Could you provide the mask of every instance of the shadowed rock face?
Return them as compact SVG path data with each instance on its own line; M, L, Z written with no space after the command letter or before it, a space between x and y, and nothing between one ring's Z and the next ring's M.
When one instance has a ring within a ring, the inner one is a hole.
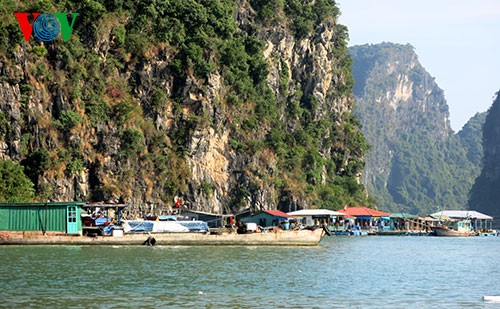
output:
M498 92L497 97L487 114L483 129L483 134L484 166L480 175L477 179L471 191L469 202L469 208L493 216L496 228L500 228L500 191L499 193L500 184L500 96Z
M346 53L346 28L336 23L337 15L313 20L311 30L300 35L290 28L294 20L293 14L278 7L274 16L263 18L256 1L235 3L225 14L228 4L220 4L216 9L201 6L195 1L166 6L148 7L144 4L128 4L118 9L110 2L103 8L84 6L70 41L44 45L34 39L29 42L11 40L8 52L0 53L0 109L8 125L0 141L0 158L22 162L35 184L39 199L57 201L79 199L86 201L126 202L131 204L129 216L170 209L175 197L182 197L193 209L214 212L227 212L245 209L287 207L292 203L304 207L324 201L319 195L350 196L363 189L354 180L360 177L364 154L363 139L351 114L352 105L350 63ZM161 31L148 29L152 25L159 27L185 14L188 18L168 25ZM208 38L204 37L212 27L215 34ZM163 34L178 26L178 33ZM341 189L326 190L333 183ZM195 20L188 14L199 14L200 18ZM46 158L44 165L36 158ZM179 11L168 11L178 5ZM182 5L192 5L188 11ZM214 14L219 18L205 18Z
M433 77L422 67L412 46L388 43L356 46L350 48L353 59L353 73L355 80L354 92L358 107L356 111L362 123L363 132L371 148L366 158L363 181L369 193L375 197L380 207L386 211L420 213L432 213L438 209L462 209L466 207L468 192L479 172L480 166L477 161L481 154L476 136L480 129L476 126L467 126L467 132L456 134L450 128L448 107L443 92L435 82Z

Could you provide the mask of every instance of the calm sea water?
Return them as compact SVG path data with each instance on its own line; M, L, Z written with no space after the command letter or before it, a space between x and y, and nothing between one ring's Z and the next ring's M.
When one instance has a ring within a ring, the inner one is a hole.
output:
M47 246L39 247L0 247L0 306L12 308L24 307L41 308L122 308L126 307L169 308L193 307L210 308L277 308L498 308L500 304L482 302L483 295L500 295L500 237L478 238L391 237L336 237L324 238L318 247L128 247Z

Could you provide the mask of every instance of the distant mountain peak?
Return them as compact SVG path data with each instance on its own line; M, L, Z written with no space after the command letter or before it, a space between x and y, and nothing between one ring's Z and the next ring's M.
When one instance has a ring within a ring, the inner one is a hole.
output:
M354 91L358 108L356 112L362 124L363 132L372 148L366 159L364 174L364 182L370 192L377 200L382 209L391 211L428 212L434 211L437 206L444 207L465 208L468 190L479 170L467 158L467 151L450 127L449 110L443 91L436 83L434 79L421 65L413 46L385 42L380 44L369 44L351 47L350 51L353 58Z

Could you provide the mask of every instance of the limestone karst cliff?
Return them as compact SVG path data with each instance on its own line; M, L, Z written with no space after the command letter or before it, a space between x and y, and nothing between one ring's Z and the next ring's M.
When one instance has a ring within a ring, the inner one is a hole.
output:
M389 43L355 46L350 48L353 58L354 91L358 108L356 112L359 116L363 126L363 131L371 148L367 156L363 180L370 194L374 196L382 209L395 212L431 213L441 209L466 209L468 192L480 169L481 151L477 146L480 123L473 122L457 135L450 128L448 107L443 92L438 86L431 75L421 65L412 46Z
M230 212L250 208L287 208L291 205L337 208L366 201L365 189L359 183L366 147L355 116L351 112L353 106L351 64L346 52L347 28L337 23L339 11L334 1L139 1L73 1L49 2L0 0L2 14L0 48L0 121L4 119L0 141L0 159L19 163L35 185L37 200L119 201L129 203L135 213L167 210L173 203L174 197L182 197L194 209L216 212ZM42 42L33 37L27 43L24 39L12 12L79 12L70 40Z

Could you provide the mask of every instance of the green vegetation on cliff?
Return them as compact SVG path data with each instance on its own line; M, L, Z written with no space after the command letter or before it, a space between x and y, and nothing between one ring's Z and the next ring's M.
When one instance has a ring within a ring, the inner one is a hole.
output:
M467 158L474 166L482 168L483 166L483 143L482 139L483 135L483 127L486 120L487 112L482 112L480 113L476 113L463 127L457 134L458 138L459 138L461 143L465 148L467 152Z
M369 193L375 197L379 206L386 211L420 213L431 213L439 209L461 209L466 207L468 192L479 172L481 152L477 145L481 119L473 120L457 135L450 129L448 108L443 92L420 64L412 46L387 43L357 46L351 48L353 59L353 73L356 81L354 91L359 109L355 112L359 115L368 142L372 148L367 157L364 181Z
M6 155L25 165L25 173L34 182L38 199L69 199L131 201L137 204L169 205L175 195L184 195L185 199L201 203L215 196L222 200L223 208L235 210L250 206L255 208L259 196L267 196L264 207L286 207L294 201L307 205L335 208L367 202L363 186L356 182L363 168L363 157L367 148L356 117L352 113L350 59L347 54L346 27L335 24L339 11L334 1L251 1L241 6L237 1L182 1L152 0L136 2L128 0L76 1L0 1L2 15L0 44L2 85L11 96L0 103L4 117L0 119L1 140L9 146ZM289 60L279 55L264 57L268 31L285 28L292 33L295 40L314 36L316 31L323 31L322 24L333 29L333 40L328 45L336 67L331 68L333 82L325 97L318 98L307 72L313 64L312 55L304 55L302 70L289 67ZM67 43L60 39L44 44L35 38L25 43L13 14L17 11L40 12L79 12L71 38ZM209 138L220 140L228 132L228 148L216 149L228 166L200 178L193 167ZM279 68L279 85L272 84L270 78L274 68ZM6 112L18 108L19 116ZM211 212L210 205L200 205Z
M470 193L469 204L469 208L483 212L494 217L497 229L499 225L500 209L499 189L500 187L500 124L498 120L500 117L500 91L496 93L496 98L487 113L482 132L482 148L484 152L484 165L480 174L473 186Z
M33 200L34 194L33 184L30 180L24 173L22 166L9 160L2 160L0 163L0 202L28 202Z

